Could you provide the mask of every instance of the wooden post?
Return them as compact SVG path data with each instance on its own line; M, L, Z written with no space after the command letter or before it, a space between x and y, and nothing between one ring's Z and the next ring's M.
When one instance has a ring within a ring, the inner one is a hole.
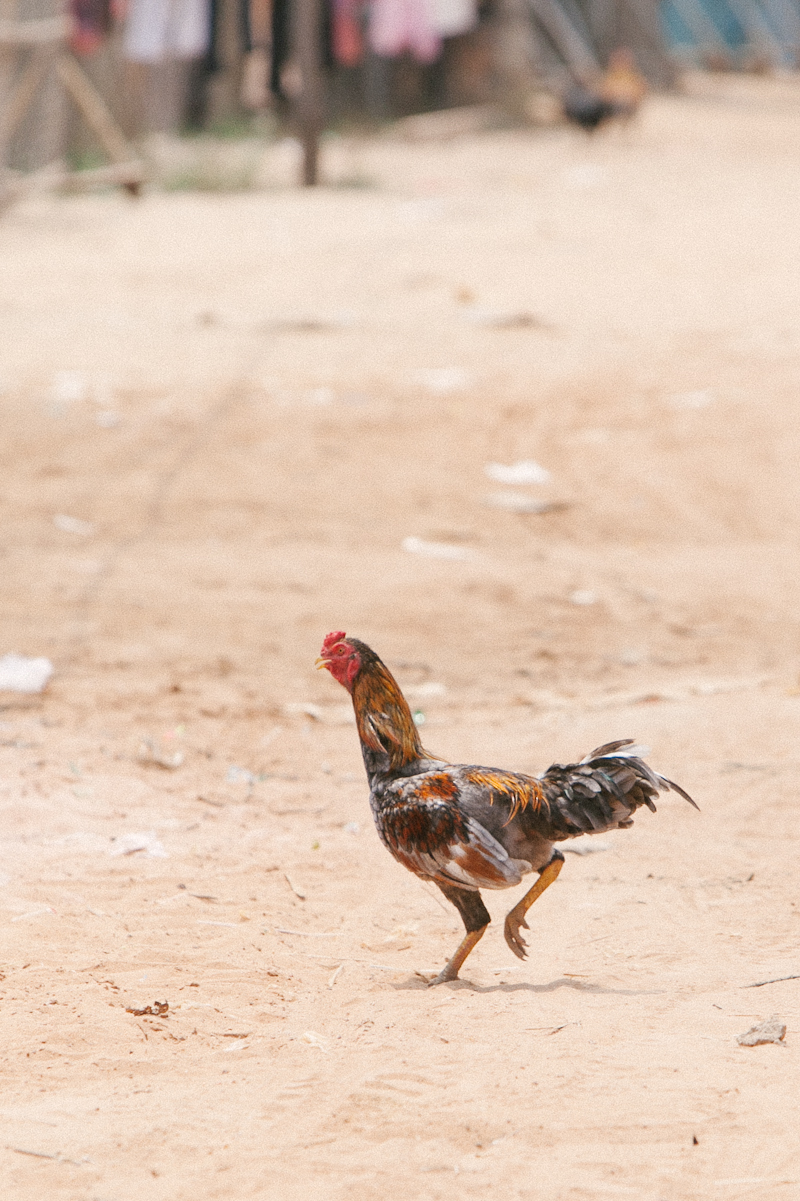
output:
M133 162L136 158L136 154L114 119L105 101L71 54L65 52L58 55L56 69L60 80L113 163L117 164Z
M618 30L619 44L626 46L633 52L637 65L652 86L659 88L670 88L676 81L676 63L667 50L660 20L658 6L653 0L617 0L618 10Z
M590 80L599 72L599 63L593 47L588 37L572 23L564 8L555 0L527 0L529 7L557 48L576 80Z
M0 208L5 208L14 198L32 189L78 184L118 182L132 194L137 194L144 179L143 165L114 119L106 103L66 46L69 25L65 16L57 11L61 0L51 0L56 10L56 16L11 19L9 0L0 0L0 52L21 49L27 53L27 62L11 76L12 81L0 98ZM69 95L111 160L112 166L93 173L71 173L61 164L60 153L63 149L63 110L65 93ZM34 173L27 176L8 170L8 152L13 149L15 134L22 144L20 150L27 167L33 159ZM23 7L29 7L31 0L25 0ZM41 170L43 156L46 169Z
M208 95L206 103L206 121L212 126L239 120L242 116L242 107L240 98L243 57L241 18L241 0L216 0L216 10L214 42L214 52L217 68L207 79Z
M530 95L535 89L541 73L537 44L526 0L495 0L492 9L492 43L494 75L497 90L496 95L498 101L515 119L530 120L527 104Z
M21 72L15 89L9 88L7 95L3 97L4 106L0 113L0 162L4 161L4 151L32 104L52 64L54 54L49 46L32 48L27 64Z
M65 108L62 94L52 70L55 46L68 34L69 23L62 11L61 0L0 0L0 107L3 111L2 155L6 166L21 169L36 170L59 159L64 152Z
M614 0L589 0L587 10L588 20L596 49L603 67L607 66L610 53L616 48L618 43L617 30L617 6Z
M321 20L322 13L320 0L295 0L292 9L292 57L297 69L296 91L294 97L294 104L298 130L303 149L303 158L301 180L302 186L315 186L319 181L319 140L323 122L323 89L321 39L322 35Z

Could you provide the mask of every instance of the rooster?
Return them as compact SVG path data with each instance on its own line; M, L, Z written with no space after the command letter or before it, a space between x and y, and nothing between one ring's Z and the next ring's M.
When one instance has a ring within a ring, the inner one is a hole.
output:
M625 120L629 120L636 116L647 94L648 88L646 80L638 69L632 52L627 47L619 47L610 54L608 66L603 76L600 89L603 99L612 106L614 115Z
M575 79L562 98L562 106L565 117L590 133L614 118L627 123L636 116L647 94L647 82L638 69L633 54L625 46L612 51L606 71L596 80Z
M646 752L628 739L598 747L577 764L551 766L540 778L484 767L449 764L424 750L407 702L388 668L368 645L339 631L326 636L316 667L326 669L351 695L370 790L370 804L379 836L394 858L420 878L434 882L460 913L467 933L452 956L430 985L455 980L466 959L485 932L491 919L478 890L510 888L520 883L525 873L538 872L538 880L505 917L505 939L513 954L524 960L528 947L521 933L529 908L560 873L565 857L553 844L566 839L631 826L633 813L644 804L655 813L654 799L661 790L673 790L697 808L691 797L678 785L654 772L639 755Z

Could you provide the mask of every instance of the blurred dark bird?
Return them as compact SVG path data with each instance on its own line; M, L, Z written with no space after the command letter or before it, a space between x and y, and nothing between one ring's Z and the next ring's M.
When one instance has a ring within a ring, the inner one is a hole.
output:
M514 954L524 960L527 946L521 934L528 908L558 876L565 859L554 843L583 835L630 827L635 810L644 805L654 812L658 791L673 790L697 808L691 797L678 785L654 772L640 756L646 751L627 740L607 743L575 764L551 766L540 778L479 766L450 764L424 750L409 707L389 669L366 644L339 631L326 636L317 666L328 670L351 694L370 791L370 803L379 836L394 858L420 878L434 882L459 911L467 932L457 950L431 984L454 980L471 950L483 935L491 919L478 890L512 888L533 870L540 878L505 917L505 940Z
M575 81L564 95L562 101L563 112L567 120L588 132L593 132L602 124L614 117L614 109L611 103L603 98L599 91Z
M575 80L561 99L565 118L589 132L593 132L601 125L613 119L629 121L637 114L648 90L646 81L636 66L634 56L628 48L620 47L611 54L607 70L593 82Z

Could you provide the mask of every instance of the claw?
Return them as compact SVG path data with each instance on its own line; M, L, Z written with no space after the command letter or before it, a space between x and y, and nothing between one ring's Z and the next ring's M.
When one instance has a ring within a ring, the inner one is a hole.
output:
M563 865L563 855L558 851L554 851L553 857L546 867L540 871L540 879L507 915L504 928L506 941L509 947L518 958L525 959L527 955L527 944L519 933L520 928L529 929L525 914L532 904L557 877Z
M429 987L458 979L458 972L452 972L448 973L447 966L442 971L435 976L430 976L418 971L414 974L425 983Z
M466 958L485 932L486 925L478 929L468 932L454 954L438 975L431 979L425 979L429 986L433 986L458 979L459 971Z
M520 927L529 928L525 918L517 916L513 910L506 916L504 931L506 941L509 947L516 956L523 960L527 957L527 944L520 934Z

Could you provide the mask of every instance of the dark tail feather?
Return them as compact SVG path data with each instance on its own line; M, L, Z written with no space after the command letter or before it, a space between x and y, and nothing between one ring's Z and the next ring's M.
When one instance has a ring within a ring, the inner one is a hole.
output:
M689 794L677 784L653 771L642 757L649 749L634 744L633 740L627 739L608 743L594 750L576 765L552 765L541 779L555 825L564 829L563 838L630 826L636 809L643 806L656 813L655 799L660 791L675 791L694 807L699 808Z
M697 810L699 811L699 807L690 795L679 785L665 777L659 775L659 778L663 783L667 785L669 789L677 793L681 796Z
M673 781L653 771L641 756L649 753L649 748L642 746L635 746L633 739L626 739L606 744L594 750L582 760L581 764L593 763L597 759L612 757L619 759L627 759L636 764L636 769L647 777L650 783L660 790L672 790L679 794L689 803L699 811L699 807L690 795L680 786ZM630 748L625 751L621 748Z

